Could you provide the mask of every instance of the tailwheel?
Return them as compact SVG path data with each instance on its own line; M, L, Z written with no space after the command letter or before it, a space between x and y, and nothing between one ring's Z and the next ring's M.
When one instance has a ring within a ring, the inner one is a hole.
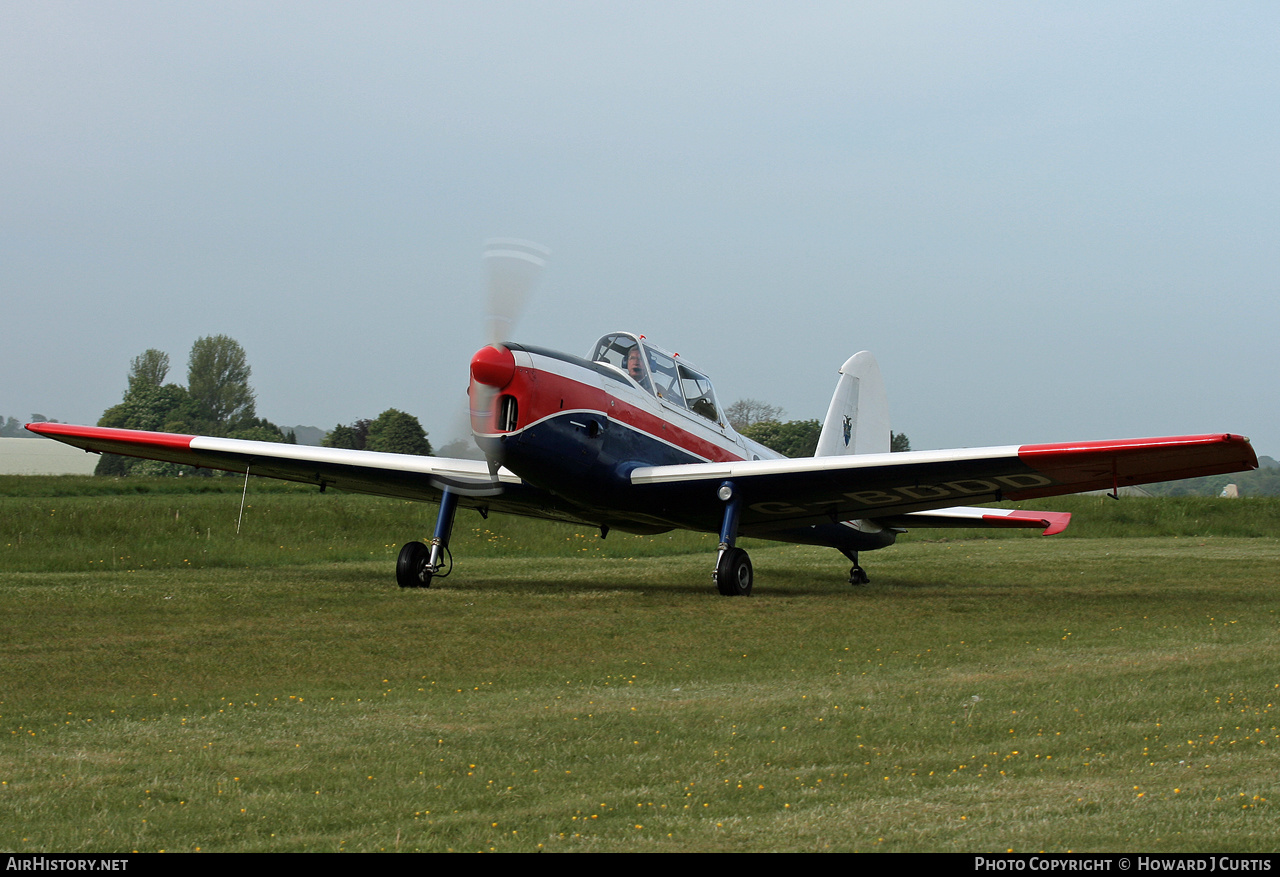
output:
M753 568L747 553L741 549L731 547L724 550L718 561L714 577L720 594L726 596L750 596L753 583Z
M850 570L849 583L854 586L870 584L869 577L863 568L859 565L855 564Z
M429 564L430 552L426 545L415 540L404 545L399 554L396 569L397 582L401 588L429 588L433 574Z

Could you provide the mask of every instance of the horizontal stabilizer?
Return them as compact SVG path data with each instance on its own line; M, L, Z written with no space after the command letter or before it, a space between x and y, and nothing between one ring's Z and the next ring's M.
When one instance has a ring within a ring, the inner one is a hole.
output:
M1042 529L1044 535L1053 535L1063 532L1070 522L1071 514L1062 512L970 507L952 507L928 512L918 512L884 518L875 519L877 524L885 527L910 529L917 528L1019 528Z

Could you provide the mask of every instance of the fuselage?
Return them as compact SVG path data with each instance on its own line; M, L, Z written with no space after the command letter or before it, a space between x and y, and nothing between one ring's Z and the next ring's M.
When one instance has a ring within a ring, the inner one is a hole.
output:
M783 456L738 434L728 422L705 374L636 334L614 333L600 338L589 359L516 342L484 348L473 357L470 392L473 434L488 458L498 462L526 482L575 506L584 520L631 532L658 532L676 527L716 532L721 521L713 506L673 507L630 479L638 467L777 458ZM849 525L836 524L768 534L767 538L855 548L879 547L892 541L891 533L869 538Z

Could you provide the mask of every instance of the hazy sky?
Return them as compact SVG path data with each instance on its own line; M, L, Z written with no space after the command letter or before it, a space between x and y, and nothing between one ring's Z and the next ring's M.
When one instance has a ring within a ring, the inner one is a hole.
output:
M1226 431L1250 434L1260 454L1280 455L1280 344L1280 3L751 3L745 2L75 3L7 1L0 6L0 415L92 423L123 395L130 359L151 346L169 352L179 382L194 338L225 332L246 347L261 415L277 423L329 427L396 406L419 416L437 446L456 436L470 355L484 340L482 241L495 236L529 238L552 249L551 263L514 339L584 354L599 335L616 328L642 332L711 374L724 404L747 395L784 407L789 418L822 418L841 362L859 348L875 351L885 376L894 425L922 448Z

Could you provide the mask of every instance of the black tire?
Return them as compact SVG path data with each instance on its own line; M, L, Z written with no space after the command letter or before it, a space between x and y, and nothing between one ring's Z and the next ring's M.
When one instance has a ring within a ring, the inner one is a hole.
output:
M849 578L849 583L854 586L867 585L870 581L868 576L864 569L856 565L852 567Z
M404 545L399 554L396 569L396 578L400 588L429 588L432 575L428 568L428 564L430 557L430 551L423 542L414 541Z
M750 596L753 584L753 568L747 553L741 549L729 548L722 555L717 565L716 582L719 593L725 596Z

